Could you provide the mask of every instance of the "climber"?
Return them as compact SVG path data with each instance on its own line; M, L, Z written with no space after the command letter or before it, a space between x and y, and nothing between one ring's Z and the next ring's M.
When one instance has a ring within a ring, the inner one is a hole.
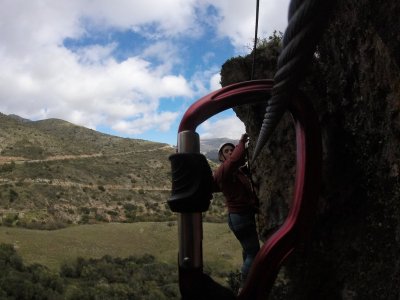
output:
M243 167L245 163L245 157L246 143L248 140L248 134L243 134L237 146L230 143L225 143L220 146L218 153L221 164L214 172L213 176L214 182L214 192L222 192L225 198L228 214L228 225L242 246L243 252L243 264L241 268L241 286L245 281L253 261L260 247L256 226L255 218L255 214L257 210L256 198L251 188L251 183L243 171Z

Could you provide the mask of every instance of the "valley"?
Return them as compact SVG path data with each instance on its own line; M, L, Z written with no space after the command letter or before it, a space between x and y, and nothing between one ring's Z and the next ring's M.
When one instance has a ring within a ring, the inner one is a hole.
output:
M139 293L143 288L148 293L160 296L160 291L170 299L178 299L176 256L178 252L176 214L171 212L167 203L170 196L171 174L169 156L175 152L175 147L161 143L116 137L104 134L60 120L52 119L33 122L0 114L0 219L0 253L4 259L19 262L7 266L10 270L14 268L21 278L42 277L43 294L69 299L81 299L86 293L103 295L102 284L107 281L107 293ZM228 278L240 268L241 248L226 224L226 212L222 196L216 193L208 211L203 214L204 239L203 244L205 272L224 285L228 285ZM26 289L36 282L25 281ZM216 163L209 159L210 168L216 167ZM207 152L214 153L213 146L208 146ZM16 277L10 284L22 281ZM9 293L15 293L20 289L14 288ZM131 284L137 280L142 280L136 285ZM207 141L212 145L216 141ZM129 271L132 266L135 271Z

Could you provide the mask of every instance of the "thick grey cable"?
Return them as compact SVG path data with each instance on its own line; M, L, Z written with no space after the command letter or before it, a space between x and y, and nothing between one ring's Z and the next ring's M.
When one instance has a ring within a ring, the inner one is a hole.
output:
M257 43L258 37L258 28L259 10L259 0L257 0L256 3L256 14L255 29L255 33L253 50L252 69L251 77L250 80L253 80L254 78L255 70L256 52Z
M269 99L263 121L253 155L253 162L259 154L279 122L282 116L286 110L292 95L297 88L300 81L304 76L307 65L310 64L312 56L325 26L330 11L332 6L337 0L292 0L289 5L288 18L288 25L285 31L282 41L282 45L283 49L278 58L277 71L274 77L274 85L271 98Z

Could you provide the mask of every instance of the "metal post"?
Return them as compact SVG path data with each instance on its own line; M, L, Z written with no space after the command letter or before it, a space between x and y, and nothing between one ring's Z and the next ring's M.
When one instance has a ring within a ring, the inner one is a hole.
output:
M179 265L184 268L202 268L203 265L202 248L203 231L202 224L202 213L178 213L178 225L179 247ZM178 143L177 147L178 153L200 153L200 142L199 135L194 131L183 131L178 133Z

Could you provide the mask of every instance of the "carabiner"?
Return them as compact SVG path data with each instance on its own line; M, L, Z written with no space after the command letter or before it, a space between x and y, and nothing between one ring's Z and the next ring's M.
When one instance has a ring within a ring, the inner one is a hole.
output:
M315 212L316 202L318 198L321 160L321 141L317 117L311 105L302 94L298 93L295 100L289 106L289 110L293 117L296 131L297 154L297 166L294 195L290 210L286 220L279 230L266 241L257 255L243 289L237 299L265 299L271 288L281 265L294 249L298 242L306 237L310 229L310 221ZM197 101L188 108L181 121L178 132L178 153L200 153L199 136L195 131L197 126L212 116L222 111L236 106L254 103L267 102L273 86L273 80L254 80L231 85L209 94ZM179 243L179 272L180 290L183 298L198 297L202 290L202 282L210 279L202 273L202 240L203 234L201 212L191 212L179 213L178 221Z

